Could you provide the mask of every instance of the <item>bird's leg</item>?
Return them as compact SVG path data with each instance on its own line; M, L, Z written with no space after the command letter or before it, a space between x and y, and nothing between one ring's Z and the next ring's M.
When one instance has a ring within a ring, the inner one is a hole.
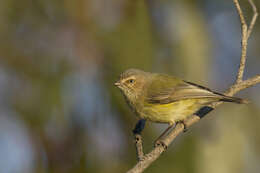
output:
M166 148L168 147L162 142L161 138L173 127L174 127L175 124L170 124L166 130L155 140L155 146L161 145L165 147Z
M132 131L134 135L137 134L141 134L141 133L143 130L144 129L146 120L142 119L140 119L136 124L134 130Z

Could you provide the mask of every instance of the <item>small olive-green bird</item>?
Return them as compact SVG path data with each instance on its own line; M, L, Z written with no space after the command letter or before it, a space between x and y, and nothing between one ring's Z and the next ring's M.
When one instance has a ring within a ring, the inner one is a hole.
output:
M213 91L205 87L189 82L179 79L175 77L164 74L152 73L136 69L128 69L120 75L120 78L115 84L122 92L127 102L132 110L142 119L149 120L153 122L163 123L167 123L171 126L178 122L182 122L189 116L193 114L203 107L211 103L222 101L227 102L246 103L246 100L234 97L227 96Z

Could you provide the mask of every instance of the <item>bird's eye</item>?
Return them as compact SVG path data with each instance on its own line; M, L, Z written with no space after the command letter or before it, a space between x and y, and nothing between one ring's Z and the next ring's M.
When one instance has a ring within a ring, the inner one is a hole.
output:
M134 79L129 79L128 82L130 83L134 83Z

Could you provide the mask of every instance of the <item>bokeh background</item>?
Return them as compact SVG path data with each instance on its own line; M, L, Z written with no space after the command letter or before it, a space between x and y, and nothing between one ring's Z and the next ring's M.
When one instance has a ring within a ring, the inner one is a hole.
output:
M133 166L136 162L135 149L133 143L132 130L137 120L127 107L121 94L113 85L121 72L130 67L138 68L149 71L167 73L207 86L218 91L223 91L234 82L240 58L240 24L232 0L73 0L22 0L0 0L0 7L0 173L81 173L85 172L116 173L124 172ZM214 173L258 173L260 169L260 85L240 92L238 96L249 99L251 103L247 105L224 104L191 128L187 133L180 135L167 151L145 172ZM260 19L249 42L248 58L245 74L246 78L260 73ZM153 141L164 129L165 125L147 123L143 134L145 151L152 149ZM248 20L252 14L250 7L245 0L241 3ZM260 1L255 0L258 7L260 10Z

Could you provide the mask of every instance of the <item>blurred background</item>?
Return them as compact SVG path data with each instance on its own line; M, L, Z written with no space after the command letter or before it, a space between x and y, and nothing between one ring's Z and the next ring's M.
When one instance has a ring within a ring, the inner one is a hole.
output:
M132 130L137 120L126 104L120 92L113 85L120 73L128 68L138 68L148 71L166 73L209 87L221 93L234 82L240 58L240 25L236 11L231 0L77 0L22 0L1 0L0 6L0 173L73 173L96 172L116 173L125 172L136 163L135 149L133 143ZM180 135L169 148L146 172L155 173L159 172L200 173L257 173L260 169L260 85L241 91L237 96L249 99L252 103L245 105L225 104L191 127L187 133ZM255 29L249 42L248 57L245 76L247 78L260 73L260 20L258 20ZM153 141L167 126L148 122L143 133L145 152L152 149ZM246 0L242 4L247 19L251 18L252 12ZM260 1L255 0L258 8L260 11Z

